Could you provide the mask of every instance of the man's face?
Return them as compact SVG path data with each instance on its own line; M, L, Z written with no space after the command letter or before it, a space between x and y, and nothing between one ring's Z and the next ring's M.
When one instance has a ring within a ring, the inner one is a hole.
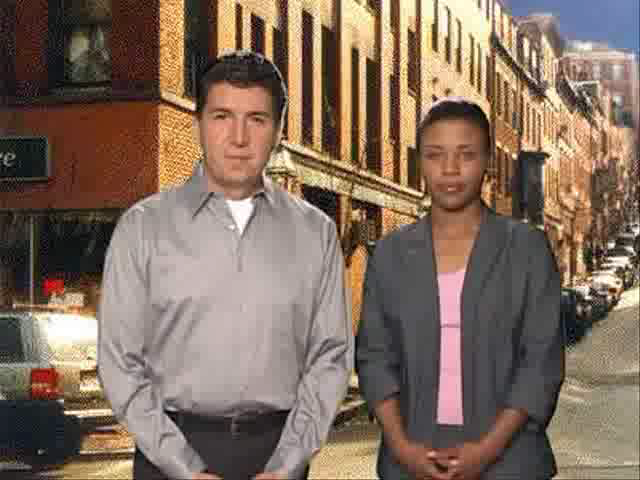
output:
M438 120L424 130L421 139L421 159L424 178L431 194L433 205L447 211L456 211L461 210L480 199L483 177L488 161L489 154L487 145L486 134L483 129L471 122L463 119Z
M209 90L207 100L198 122L199 135L205 158L205 166L211 187L231 197L235 196L241 198L251 195L260 186L262 172L276 143L278 135L278 127L274 110L272 97L267 90L259 86L244 88L236 87L226 82L213 84Z

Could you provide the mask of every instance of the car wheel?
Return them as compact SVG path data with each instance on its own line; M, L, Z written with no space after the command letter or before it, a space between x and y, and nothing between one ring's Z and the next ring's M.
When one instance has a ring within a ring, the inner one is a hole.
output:
M83 431L77 417L69 416L55 417L50 427L49 432L40 438L41 442L38 448L29 452L25 457L26 463L30 464L34 470L40 470L63 464L71 460L79 451L83 435Z

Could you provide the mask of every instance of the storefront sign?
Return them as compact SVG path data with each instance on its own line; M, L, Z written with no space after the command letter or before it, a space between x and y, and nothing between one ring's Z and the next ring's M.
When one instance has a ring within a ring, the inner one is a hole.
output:
M50 178L50 160L48 139L45 137L0 137L0 181L31 181L46 180Z

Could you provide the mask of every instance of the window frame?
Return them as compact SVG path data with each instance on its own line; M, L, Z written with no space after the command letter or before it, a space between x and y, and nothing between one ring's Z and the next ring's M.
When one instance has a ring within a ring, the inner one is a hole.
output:
M112 74L113 58L110 46L112 40L113 14L113 1L109 2L109 18L101 20L92 20L88 19L70 20L66 15L66 2L71 0L58 0L49 2L48 17L48 42L47 61L51 88L77 89L100 88L109 87L112 83ZM106 45L108 54L109 76L108 80L103 80L88 82L67 80L67 60L68 38L74 28L83 27L93 27L108 26Z

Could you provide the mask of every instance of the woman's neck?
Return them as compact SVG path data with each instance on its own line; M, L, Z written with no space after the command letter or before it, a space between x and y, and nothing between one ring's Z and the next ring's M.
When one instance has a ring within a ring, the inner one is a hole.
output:
M431 215L432 229L448 236L457 236L469 232L476 232L486 216L486 208L482 202L478 201L459 211L448 211L433 205Z

